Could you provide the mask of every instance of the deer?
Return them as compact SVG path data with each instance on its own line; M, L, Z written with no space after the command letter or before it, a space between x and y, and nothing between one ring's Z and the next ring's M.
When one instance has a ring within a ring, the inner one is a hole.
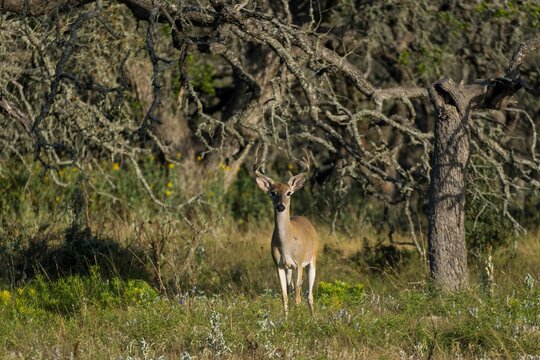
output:
M293 269L296 269L295 300L297 306L301 301L301 291L303 268L307 266L308 286L308 303L311 315L314 315L313 302L313 288L316 272L316 262L319 243L319 239L316 230L309 220L302 216L290 216L291 195L301 189L304 185L309 168L309 158L306 153L303 163L304 171L296 175L290 174L291 176L287 183L276 182L261 172L260 169L264 162L258 163L257 154L253 168L256 176L256 182L259 188L270 196L273 204L274 216L274 228L271 243L271 253L276 266L280 284L285 318L288 318L288 293L292 286Z

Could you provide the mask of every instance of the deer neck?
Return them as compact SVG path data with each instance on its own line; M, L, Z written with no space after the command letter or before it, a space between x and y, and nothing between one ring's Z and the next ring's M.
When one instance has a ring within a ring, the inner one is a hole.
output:
M275 228L280 239L282 244L288 242L292 234L292 226L290 218L290 211L288 207L282 212L275 211Z

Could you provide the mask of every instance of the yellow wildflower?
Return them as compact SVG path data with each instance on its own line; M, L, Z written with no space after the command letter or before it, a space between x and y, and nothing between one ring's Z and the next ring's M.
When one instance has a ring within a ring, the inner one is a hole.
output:
M172 188L173 187L173 183L169 181L166 185L167 188Z
M202 155L198 155L197 158L198 161L202 161L203 157Z
M169 163L168 166L169 169L174 169L175 165L173 163Z
M165 190L165 195L168 197L172 195L172 191L170 190Z
M295 167L291 164L288 164L287 168L288 166L288 170L291 170Z
M120 164L116 162L114 163L113 163L112 167L113 171L119 171L120 169Z
M223 171L229 171L230 170L230 166L226 165L226 167L225 165L223 169L225 170Z
M152 154L151 153L149 157L150 161L154 161L155 160L155 156Z
M61 200L61 197L60 196L56 196L55 199L55 200L58 204Z
M11 295L10 291L6 290L2 290L1 292L0 290L0 304L2 304L4 305L9 303L11 299Z

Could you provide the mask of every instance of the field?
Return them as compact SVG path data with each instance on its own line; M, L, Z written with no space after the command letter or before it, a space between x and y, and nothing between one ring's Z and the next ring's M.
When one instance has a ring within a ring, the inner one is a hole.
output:
M390 246L385 232L365 219L376 216L378 210L367 203L339 218L339 224L349 224L332 231L332 223L315 214L309 204L317 203L307 190L296 206L314 217L324 245L319 259L314 318L310 316L307 305L293 306L288 320L284 321L277 278L269 249L272 222L268 199L261 197L249 176L241 176L238 186L225 194L219 185L220 173L228 170L220 166L205 184L194 184L181 174L194 174L178 165L156 164L150 159L145 171L153 173L154 184L164 201L180 202L202 192L200 200L179 211L167 211L152 204L126 166L114 162L101 164L101 172L89 167L83 172L67 168L57 175L68 187L59 187L34 164L27 169L17 168L10 162L3 163L1 254L3 265L0 298L0 358L88 359L291 358L303 359L434 358L536 358L540 353L540 299L539 280L540 234L534 230L492 251L470 256L471 286L467 291L449 295L430 288L426 266L412 246ZM394 241L407 242L407 235L394 233ZM232 195L244 200L231 202Z

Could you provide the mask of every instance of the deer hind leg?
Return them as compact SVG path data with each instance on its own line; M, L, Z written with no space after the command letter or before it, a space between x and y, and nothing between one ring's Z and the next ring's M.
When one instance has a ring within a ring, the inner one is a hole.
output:
M287 285L287 281L286 270L283 268L278 267L278 269L277 269L280 282L281 289L282 295L282 299L284 310L285 317L287 318L288 314L288 304Z
M301 300L301 296L302 282L303 269L302 266L298 266L297 271L296 283L295 288L295 302L297 305L300 304Z
M314 258L307 266L308 280L309 284L308 289L308 302L311 313L313 316L314 311L313 306L313 287L315 279L316 273L316 263Z

